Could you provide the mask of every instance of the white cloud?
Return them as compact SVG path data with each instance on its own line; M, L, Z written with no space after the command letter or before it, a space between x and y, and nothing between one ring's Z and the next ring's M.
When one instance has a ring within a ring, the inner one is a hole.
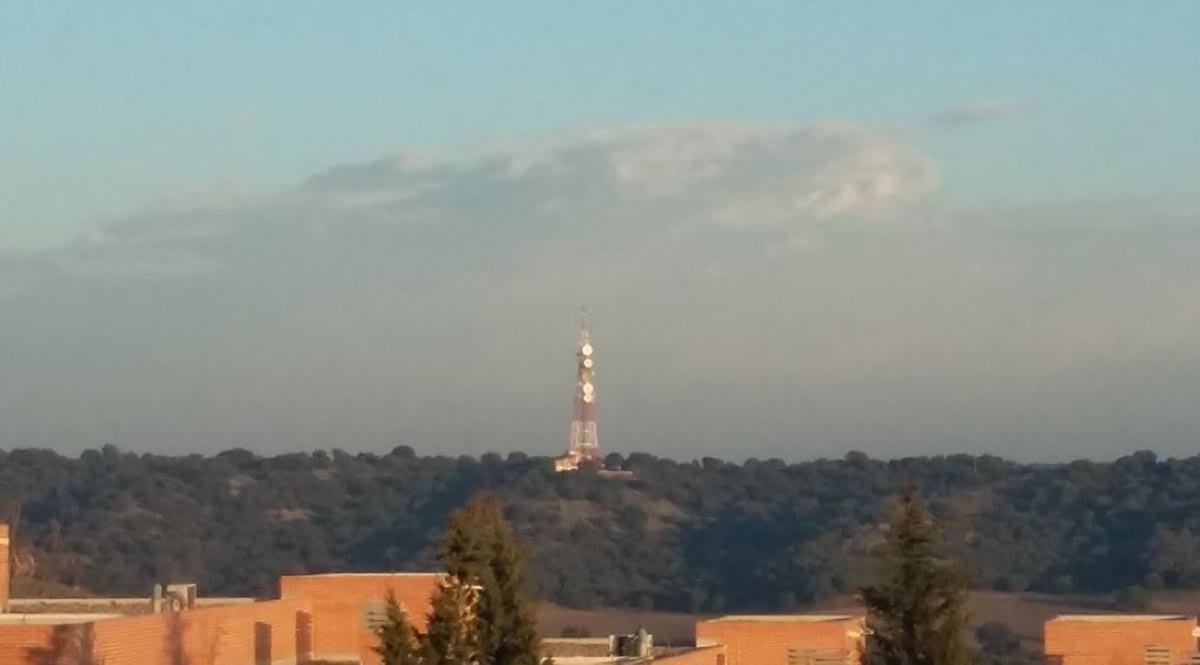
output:
M601 132L553 143L491 151L475 158L451 163L401 156L358 166L335 168L310 180L310 188L329 196L359 195L355 202L401 212L419 210L425 204L463 201L477 192L520 197L500 203L542 212L556 210L564 195L588 207L643 213L639 206L669 205L693 212L687 221L694 223L711 218L714 209L722 222L736 221L751 226L762 223L803 222L819 218L872 214L921 200L932 191L935 181L934 167L923 155L890 135L850 126L806 128L734 126L660 127ZM745 202L753 202L742 219L732 220Z
M480 233L504 245L536 244L547 229L564 232L646 233L648 228L702 234L711 226L779 230L823 221L892 214L927 199L936 185L935 167L924 155L892 135L846 124L804 128L771 126L718 125L611 130L550 142L492 150L457 160L403 153L361 164L337 166L315 175L296 190L257 195L227 188L158 200L125 219L98 227L74 244L45 254L46 263L78 276L139 277L150 275L194 275L227 263L258 260L257 251L268 252L361 232L337 228L350 224L401 225L443 241Z

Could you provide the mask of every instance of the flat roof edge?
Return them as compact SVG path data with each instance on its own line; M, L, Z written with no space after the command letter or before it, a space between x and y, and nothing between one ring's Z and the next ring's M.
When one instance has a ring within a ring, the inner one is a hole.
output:
M1174 614L1071 614L1056 616L1047 623L1059 621L1100 622L1143 622L1166 621L1190 621L1195 622L1197 619L1196 615Z
M860 614L776 614L774 615L727 615L706 620L700 623L725 622L780 622L813 623L843 621L861 619L866 615Z
M280 575L281 579L329 578L344 577L417 577L436 576L440 577L447 576L448 573L441 571L435 571L431 572L354 572L332 573L300 574Z

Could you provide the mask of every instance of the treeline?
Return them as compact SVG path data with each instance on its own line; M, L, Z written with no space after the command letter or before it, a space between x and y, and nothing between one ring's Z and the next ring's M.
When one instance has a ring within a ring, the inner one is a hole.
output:
M529 546L530 573L540 595L570 606L628 606L692 611L779 610L857 589L871 573L871 552L882 539L889 502L905 482L917 483L979 588L1084 593L1115 592L1133 604L1158 588L1200 588L1200 457L1165 460L1143 451L1109 463L1022 465L995 457L962 455L881 461L853 451L842 459L790 464L777 460L750 460L737 465L710 458L683 463L644 454L609 460L635 472L629 481L598 477L595 473L555 474L548 459L517 454L474 457L420 457L404 446L384 455L323 452L262 457L239 449L215 455L177 457L124 453L111 446L73 458L34 448L0 451L0 512L18 525L17 540L30 550L37 567L19 566L27 574L108 594L146 594L156 580L195 580L206 594L270 594L280 573L436 569L434 545L450 513L482 489L492 489L504 502L508 518Z

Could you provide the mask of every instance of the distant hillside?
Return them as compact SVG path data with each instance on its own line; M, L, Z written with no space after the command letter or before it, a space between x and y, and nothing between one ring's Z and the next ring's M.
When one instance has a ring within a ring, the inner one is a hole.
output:
M158 580L196 580L210 594L268 594L282 572L425 569L432 566L431 547L448 513L478 490L493 489L507 502L509 516L530 544L534 576L543 597L569 607L617 606L705 613L789 609L851 592L870 573L870 554L894 491L905 481L918 482L948 529L949 541L971 561L979 588L1080 594L1116 592L1125 607L1149 603L1148 590L1200 588L1200 458L1160 461L1147 451L1104 464L1021 465L993 457L959 456L878 461L861 454L800 464L755 460L736 465L709 458L687 464L636 453L623 462L636 474L632 481L553 473L548 460L517 454L477 458L418 457L405 447L384 455L315 452L263 458L238 449L210 457L168 457L128 454L108 446L73 459L31 448L0 453L0 507L19 519L17 541L32 546L36 566L28 576L104 593L143 594Z

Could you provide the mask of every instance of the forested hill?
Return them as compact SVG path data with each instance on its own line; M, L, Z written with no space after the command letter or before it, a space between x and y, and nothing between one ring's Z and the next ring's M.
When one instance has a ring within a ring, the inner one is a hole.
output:
M918 483L950 530L951 541L972 561L978 587L1082 592L1200 587L1200 457L1162 461L1145 451L1108 463L1021 465L993 457L955 456L878 461L854 452L841 459L794 464L754 460L738 465L711 459L682 463L635 453L623 462L637 475L631 480L604 479L588 473L555 475L548 459L524 456L419 457L406 447L384 455L315 452L263 458L238 449L210 457L136 455L108 447L70 458L45 450L0 451L0 508L19 520L18 541L32 547L38 578L80 585L101 593L146 594L154 580L197 580L206 594L268 594L281 573L368 570L415 570L431 568L431 547L449 512L480 489L491 488L505 500L510 518L529 542L536 584L543 596L571 606L624 605L697 611L776 610L852 589L862 578L891 496L905 480Z

